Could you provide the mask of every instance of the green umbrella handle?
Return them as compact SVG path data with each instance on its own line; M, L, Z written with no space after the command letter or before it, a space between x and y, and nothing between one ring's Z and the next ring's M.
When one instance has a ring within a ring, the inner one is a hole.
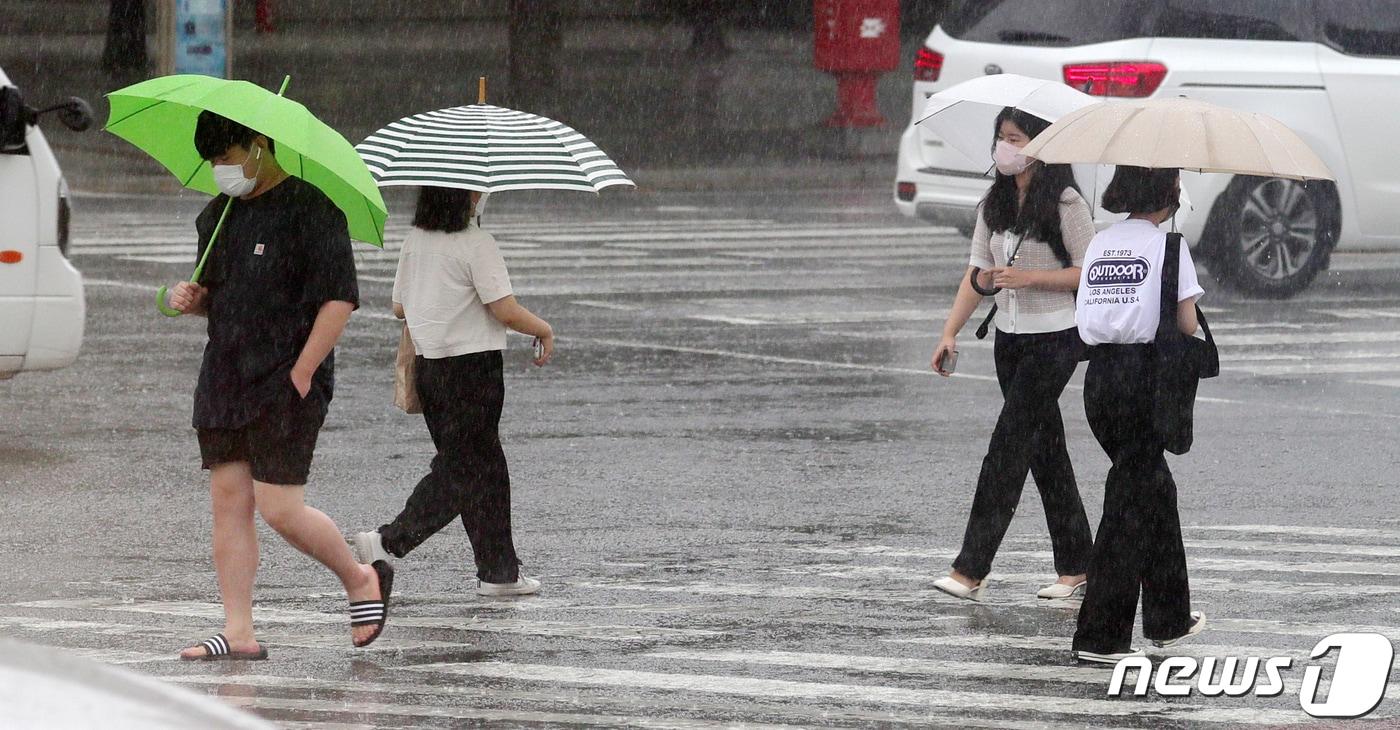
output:
M190 279L190 283L198 283L225 220L233 203L234 198L230 197L219 219L200 260ZM158 291L156 305L160 313L170 318L179 317L183 313L167 305L167 300L168 287L162 286Z
M202 256L190 279L190 283L198 283L218 235L233 203L234 198L230 197L219 219ZM168 287L163 286L158 290L156 305L159 312L167 317L175 318L183 313L168 306ZM285 75L277 96L283 96L290 80L290 75Z

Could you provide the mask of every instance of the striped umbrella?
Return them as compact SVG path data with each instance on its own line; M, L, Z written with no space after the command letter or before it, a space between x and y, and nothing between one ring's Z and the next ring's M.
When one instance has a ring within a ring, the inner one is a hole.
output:
M486 192L532 189L556 189L595 192L612 185L635 185L599 147L567 125L545 117L481 103L421 113L395 121L371 135L356 147L379 186L407 185L448 187Z

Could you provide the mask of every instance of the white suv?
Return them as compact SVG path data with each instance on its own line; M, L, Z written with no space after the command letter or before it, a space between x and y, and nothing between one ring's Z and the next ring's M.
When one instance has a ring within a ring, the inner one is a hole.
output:
M1322 158L1338 178L1335 184L1216 174L1182 176L1195 211L1177 222L1213 276L1252 294L1287 297L1303 289L1325 268L1337 243L1356 249L1400 249L1400 146L1394 143L1393 120L1400 118L1400 0L971 0L952 3L915 58L913 110L917 120L930 93L978 75L1005 72L1063 81L1097 96L1133 98L1183 96L1272 115L1294 129ZM975 205L988 186L989 160L970 160L913 120L901 139L895 197L901 212L971 231ZM1094 166L1075 167L1086 197L1106 180L1094 180ZM1113 217L1098 209L1101 223Z
M25 104L20 92L0 69L0 380L22 371L48 370L66 367L77 358L84 334L85 306L82 276L67 260L68 232L70 213L67 188L56 160L36 122L40 113ZM91 125L91 111L82 100L74 99L44 111L57 111L64 124L78 131Z

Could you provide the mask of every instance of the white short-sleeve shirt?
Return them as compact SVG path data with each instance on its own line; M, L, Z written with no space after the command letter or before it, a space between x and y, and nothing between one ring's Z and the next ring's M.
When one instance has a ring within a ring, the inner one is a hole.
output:
M506 327L491 314L486 305L513 294L507 269L493 237L474 225L461 231L448 233L413 228L405 240L400 255L393 291L393 301L403 306L416 352L426 358L436 359L492 350L503 350L506 346Z
M1081 274L1076 307L1076 322L1082 340L1089 345L1149 343L1154 340L1160 316L1161 274L1165 254L1167 234L1149 221L1141 219L1128 219L1113 225L1097 234L1089 244ZM1181 243L1178 282L1178 301L1203 295L1185 240Z

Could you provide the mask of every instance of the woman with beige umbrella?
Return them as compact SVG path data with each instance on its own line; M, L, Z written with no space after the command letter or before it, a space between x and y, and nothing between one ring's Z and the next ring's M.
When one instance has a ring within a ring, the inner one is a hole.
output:
M1185 99L1167 99L1099 105L1069 114L1028 144L1024 154L1047 162L1115 164L1119 167L1103 196L1103 208L1129 217L1096 235L1087 249L1078 290L1075 319L1081 337L1091 350L1085 381L1085 407L1091 430L1112 462L1106 481L1104 508L1088 570L1088 584L1072 646L1075 661L1111 664L1142 652L1132 647L1132 628L1141 592L1145 638L1162 648L1202 631L1205 615L1190 610L1189 579L1177 507L1177 491L1164 452L1183 453L1189 449L1196 380L1219 372L1214 343L1196 301L1202 294L1186 242L1157 228L1175 214L1180 194L1179 168L1303 179L1331 179L1326 167L1291 131L1272 118ZM1205 326L1205 342L1189 337Z

